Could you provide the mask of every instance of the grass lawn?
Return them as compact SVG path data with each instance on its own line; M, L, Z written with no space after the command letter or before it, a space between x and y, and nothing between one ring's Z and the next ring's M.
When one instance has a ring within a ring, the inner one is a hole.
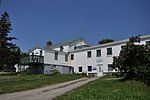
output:
M35 88L44 87L44 86L54 84L63 82L76 79L81 77L82 76L75 75L71 74L73 75L51 75L53 76L47 75L24 75L18 76L14 75L8 76L0 76L0 94L8 93L13 92L25 90L27 90Z
M100 78L102 79L97 80L74 90L62 96L55 98L55 100L150 100L150 87L146 86L144 83L135 81L130 81L122 82L119 80L105 80L105 78Z

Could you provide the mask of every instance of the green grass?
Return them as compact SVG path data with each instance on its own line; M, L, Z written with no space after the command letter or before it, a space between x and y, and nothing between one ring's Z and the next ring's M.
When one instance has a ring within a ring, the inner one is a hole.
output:
M55 100L150 100L150 87L146 86L144 83L136 81L130 81L122 82L118 80L105 80L105 78L103 78L87 84L70 92L69 92L62 96L55 98Z
M18 76L14 75L8 76L0 76L0 94L8 93L13 92L19 91L32 89L47 86L45 85L49 85L63 82L76 79L80 78L81 76L76 75L72 74L73 75L51 75L53 76L47 75L22 75Z

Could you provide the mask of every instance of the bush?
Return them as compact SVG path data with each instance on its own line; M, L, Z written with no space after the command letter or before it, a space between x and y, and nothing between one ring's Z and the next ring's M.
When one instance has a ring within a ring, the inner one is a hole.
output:
M53 75L57 75L61 73L57 70L57 69L53 69L52 74Z

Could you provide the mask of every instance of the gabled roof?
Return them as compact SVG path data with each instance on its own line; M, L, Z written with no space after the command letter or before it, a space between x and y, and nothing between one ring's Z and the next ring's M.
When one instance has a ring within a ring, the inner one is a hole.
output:
M39 47L35 47L31 49L30 48L29 53L30 53L36 49L42 49L42 50L44 49Z
M62 46L67 46L68 44L68 46L72 45L81 41L84 41L88 46L87 42L82 38L81 37L77 38L73 40L69 41L65 41L61 42L56 45L53 45L53 48L56 48Z
M44 52L57 52L67 54L67 52L55 50L51 49L45 49L47 48L43 49L46 51Z

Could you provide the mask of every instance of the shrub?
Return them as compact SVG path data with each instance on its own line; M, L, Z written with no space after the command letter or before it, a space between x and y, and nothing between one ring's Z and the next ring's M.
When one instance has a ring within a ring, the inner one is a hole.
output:
M52 74L53 75L57 75L61 73L57 70L57 69L53 69Z

